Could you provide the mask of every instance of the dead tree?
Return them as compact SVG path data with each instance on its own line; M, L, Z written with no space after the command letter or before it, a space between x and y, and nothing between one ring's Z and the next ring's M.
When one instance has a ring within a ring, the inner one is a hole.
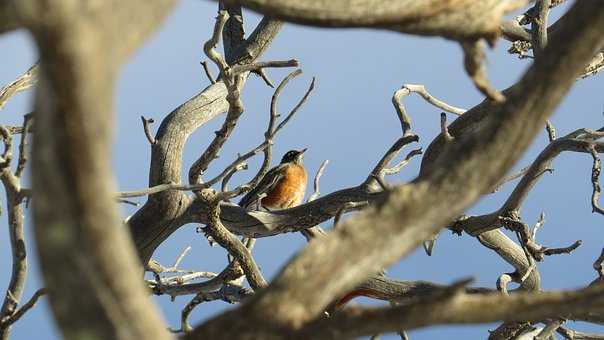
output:
M361 0L352 4L344 0L232 0L220 2L213 33L204 44L204 52L220 73L214 78L207 63L203 64L211 85L165 116L154 136L148 119L142 117L143 129L152 149L148 189L117 193L108 156L111 142L113 89L119 68L169 12L174 0L154 1L0 0L0 34L24 27L31 32L40 52L40 63L0 91L0 109L13 94L36 84L35 112L25 116L23 127L0 126L0 135L6 148L0 158L0 178L5 186L14 263L11 281L0 314L0 333L7 339L9 328L47 291L56 321L65 338L142 339L173 339L147 294L194 295L181 314L183 339L339 339L407 330L441 324L503 322L489 337L506 340L529 330L544 340L556 331L569 339L590 336L563 327L565 319L604 323L601 255L594 264L599 276L582 289L566 291L541 291L537 262L550 255L573 252L581 242L560 249L539 244L535 238L543 218L531 229L518 213L527 195L554 158L563 151L586 153L592 160L592 211L604 215L599 203L603 128L581 129L559 138L547 119L577 79L597 73L604 65L604 7L597 1L578 1L557 22L548 25L548 12L562 1L538 0L522 15L506 22L502 15L527 5L527 1ZM312 93L313 82L294 109L285 116L278 115L277 100L288 83L301 73L296 69L276 87L263 142L253 149L234 157L232 163L211 179L205 172L233 133L245 109L240 93L250 73L259 74L272 86L264 71L271 67L298 67L297 59L259 62L285 21L323 27L363 27L429 36L438 36L457 41L463 49L466 72L487 99L466 111L436 99L423 86L408 84L395 91L392 100L401 125L401 134L361 184L319 197L319 180L324 167L316 174L312 198L301 206L279 211L247 211L229 201L256 186L271 164L273 140ZM400 259L445 228L472 236L516 269L499 277L494 288L469 286L466 279L449 285L399 280L380 274L381 269ZM151 259L156 248L182 225L202 224L207 235L230 254L230 262L221 273L183 272L178 267L184 253L168 268ZM411 182L393 186L384 177L399 171L421 150L411 150L400 162L392 164L403 148L419 140L402 100L414 92L436 107L459 116L450 124L441 115L441 132L424 152L420 174ZM253 239L300 231L311 241L270 283L265 280L251 254ZM513 42L510 51L525 57L532 53L533 63L518 82L501 92L488 83L484 61L484 47L502 37ZM35 234L46 287L21 306L22 290L27 272L23 233L24 204L32 198ZM199 127L226 112L223 125L189 169L187 185L181 179L183 149L189 136ZM521 178L509 198L497 211L481 216L462 215L472 203L515 178ZM193 328L187 316L199 303L212 300L244 303ZM550 143L528 168L509 177L504 177L544 126L549 133ZM251 180L227 189L232 175L247 166L245 161L261 153L264 162ZM140 195L148 199L126 222L130 235L117 214L116 203ZM23 188L19 182L30 153L26 135L33 133L33 189ZM345 300L357 294L391 302L388 307L346 307ZM266 15L248 37L244 36L242 6ZM16 163L12 161L14 134L22 134ZM326 232L318 225L334 218L334 229ZM142 267L154 274L154 280L141 280ZM517 234L517 243L501 232L502 227ZM359 210L352 218L340 223L341 215ZM510 282L519 283L520 289L507 289ZM222 38L224 52L216 50ZM546 324L535 331L533 324Z

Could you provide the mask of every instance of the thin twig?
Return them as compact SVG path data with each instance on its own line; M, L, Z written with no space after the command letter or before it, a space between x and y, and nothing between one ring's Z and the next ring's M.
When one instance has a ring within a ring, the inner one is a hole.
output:
M556 131L554 126L549 119L546 122L546 130L548 134L549 142L553 142L556 138Z
M412 84L406 84L401 88L408 93L403 92L403 96L413 93L419 94L423 99L432 105L440 109L445 111L459 116L466 112L467 110L450 105L436 98L429 93L426 89L424 85Z
M302 69L296 69L288 74L279 84L275 90L271 98L269 115L270 114L268 127L265 133L265 138L269 138L275 134L274 126L279 115L277 111L277 103L281 93L287 84L293 79L302 74Z
M423 152L421 148L418 148L413 150L409 152L405 158L395 165L391 167L382 169L382 173L385 175L390 175L395 174L401 171L403 167L405 167L414 156L421 155Z
M273 138L275 137L278 131L275 128L276 121L279 116L277 109L277 101L282 91L289 82L296 77L302 74L302 69L296 69L288 74L279 84L272 96L269 111L269 120L267 128L264 134L265 141L258 147L256 149L260 150L260 147L263 146L262 151L264 155L262 163L256 174L249 183L253 188L257 185L268 171L272 157Z
M392 99L392 103L394 106L398 116L401 126L403 136L410 133L411 125L411 120L409 116L406 112L406 110L402 102L402 97L407 95L411 92L404 84L402 88L394 92Z
M390 173L399 167L400 163L392 168L386 169L389 164L399 153L402 148L407 145L411 143L419 141L419 138L416 134L408 133L407 135L400 138L389 148L384 155L372 170L368 176L364 183L366 186L370 184L377 179L383 180L384 176L388 173ZM418 153L420 151L413 151L406 157L409 158ZM403 163L401 167L407 163Z
M488 98L496 102L502 102L505 100L505 96L491 85L487 78L486 69L484 62L486 58L484 50L484 42L481 40L468 40L460 42L464 53L464 64L466 71L473 81L476 88Z
M261 77L267 86L274 88L275 87L274 84L270 78L269 78L264 69L258 69L256 73Z
M115 198L127 198L145 196L169 190L184 191L192 191L197 190L204 189L208 187L208 185L203 183L199 184L186 185L175 183L170 183L166 184L163 184L143 189L131 191L124 191L117 194Z
M232 76L236 76L246 72L258 70L265 68L274 68L295 67L299 67L299 61L295 59L291 59L289 60L271 61L251 63L249 64L237 65L233 66L230 70Z
M30 132L33 119L33 117L30 113L24 116L23 128L19 148L19 157L17 167L15 171L15 175L18 179L22 176L24 169L25 171L25 166L27 162L29 154L28 145L28 138L27 134Z
M289 113L284 120L280 123L278 125L274 132L274 134L275 134L283 128L291 119L298 110L302 107L309 97L312 91L314 90L316 79L317 78L313 77L309 86L309 87L303 96L300 100Z
M123 199L118 198L117 201L119 203L125 204L137 207L140 206L140 203L134 201Z
M248 166L247 163L244 162L239 164L230 170L224 177L222 181L221 187L221 191L223 191L223 192L228 190L228 183L234 174L239 171L246 170L247 170Z
M204 70L204 72L211 84L215 84L216 82L216 81L210 71L208 63L205 60L200 62Z
M191 246L187 246L178 257L174 263L172 267L172 268L177 269L184 258L190 251L192 249Z
M511 217L500 217L503 226L517 233L519 241L525 250L528 260L534 259L541 262L545 256L564 254L569 254L576 249L582 244L582 240L575 241L571 246L560 248L551 248L539 245L533 237L536 233L534 229L531 234L527 225L519 220L517 216ZM536 226L536 227L544 222L540 219Z
M545 214L546 213L542 212L539 217L538 221L537 222L534 226L532 232L532 238L535 239L536 239L536 235L540 227L541 228L545 223Z
M150 124L154 123L154 122L153 118L147 119L143 116L141 116L141 120L143 125L145 135L150 144L152 145L156 144L156 141L152 134L150 130Z
M543 247L542 251L544 255L549 256L551 255L568 254L575 250L582 244L582 240L577 240L571 245L567 247L559 248L551 248Z
M217 274L213 272L202 271L185 273L181 273L183 270L177 270L176 272L183 275L170 276L162 278L160 284L165 286L171 284L182 285L188 282L203 278L207 279L211 279L217 276ZM149 282L155 285L158 283L155 281Z
M311 194L307 200L307 202L315 201L320 195L320 180L326 167L329 162L328 160L324 160L315 175L313 185L313 194ZM301 230L301 234L305 237L308 242L316 236L316 235L324 232L319 225L312 227L307 229Z
M592 144L589 148L589 151L593 159L592 173L591 177L592 187L593 188L591 200L592 206L592 212L596 212L600 214L604 215L604 210L599 205L599 198L601 194L601 188L599 182L599 178L601 171L601 161L599 157L598 153L595 147Z
M36 291L29 300L10 316L0 322L0 327L5 328L9 326L17 321L27 312L32 308L33 308L39 299L41 297L47 293L45 288L41 288Z
M324 160L320 166L314 178L313 187L313 194L308 198L307 202L310 202L314 200L320 196L320 179L323 174L324 171L329 162L329 160Z
M505 177L499 182L496 185L492 190L491 192L493 193L498 192L503 185L509 182L521 177L525 175L529 169L529 167L526 167L513 174Z
M441 116L440 123L441 129L441 133L444 137L446 142L449 142L453 140L453 136L449 133L446 122L446 113L444 112L442 112L440 118Z

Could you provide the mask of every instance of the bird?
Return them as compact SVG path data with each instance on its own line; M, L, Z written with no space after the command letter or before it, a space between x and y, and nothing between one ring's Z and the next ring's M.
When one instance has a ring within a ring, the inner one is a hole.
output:
M281 160L280 164L274 167L267 172L256 187L249 192L240 200L239 205L247 210L258 209L260 206L270 211L290 208L299 205L302 201L306 192L307 180L307 172L303 164L303 158L307 148L299 150L291 150L285 153Z

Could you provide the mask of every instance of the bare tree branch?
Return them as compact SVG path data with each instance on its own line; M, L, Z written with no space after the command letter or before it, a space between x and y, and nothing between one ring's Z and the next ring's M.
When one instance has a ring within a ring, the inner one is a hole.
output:
M4 318L0 321L0 328L4 333L4 330L14 323L18 321L22 316L35 306L39 298L46 294L46 289L42 288L43 289L38 289L30 299L11 315Z
M346 0L325 1L321 0L301 2L289 0L229 0L225 3L240 4L269 16L301 24L324 27L367 27L380 28L407 33L427 35L437 35L455 39L475 38L481 36L493 39L499 32L499 24L503 15L524 5L527 1L514 1L502 3L498 1L481 1L480 3L467 1L458 1L454 2L439 0L405 1L389 0L385 1L371 0L365 0L357 1L352 4Z
M267 286L267 283L260 272L258 267L247 248L232 234L223 226L220 217L220 196L213 193L209 190L203 190L200 194L203 198L210 206L211 211L209 215L209 222L207 226L208 233L213 239L230 253L238 262L242 267L251 286L254 290L258 290Z
M313 185L313 194L308 198L307 202L313 201L314 200L320 196L320 179L323 174L324 171L329 162L330 161L326 160L321 163L321 164L314 178Z
M438 299L429 296L407 303L403 303L393 307L371 308L347 308L327 319L318 320L300 333L297 338L301 339L311 334L317 339L339 339L373 334L379 332L396 331L401 328L408 330L428 325L445 324L483 323L501 320L512 321L521 321L528 320L537 321L557 316L557 314L578 315L585 314L585 304L597 309L602 303L602 299L597 297L604 287L600 284L596 287L590 287L575 291L560 292L520 293L508 296L499 294L479 295L471 295L458 292L444 298L440 295ZM435 309L440 312L434 314Z
M14 81L0 89L0 111L6 103L12 96L33 86L37 83L38 75L38 63L36 63Z
M471 78L477 89L489 99L497 102L501 102L505 100L505 96L495 89L490 83L487 78L485 62L486 56L484 51L485 45L483 41L474 39L460 42L464 53L464 64L466 71Z
M204 70L204 72L211 84L215 84L216 82L209 68L207 61L201 61L200 63L202 66Z
M154 123L154 121L152 118L148 119L147 119L143 116L141 116L141 120L142 122L145 135L150 144L152 145L156 143L156 141L153 136L150 130L150 124Z
M534 55L537 59L540 58L543 50L547 44L548 38L548 20L551 0L537 0L533 9L535 14L532 18L532 41L533 51Z
M592 198L591 196L592 211L604 215L604 209L601 208L598 203L601 192L599 182L599 178L601 171L601 161L599 157L598 152L604 151L604 146L601 147L600 150L596 150L596 148L594 145L590 145L588 149L593 159L593 163L591 179L593 189Z

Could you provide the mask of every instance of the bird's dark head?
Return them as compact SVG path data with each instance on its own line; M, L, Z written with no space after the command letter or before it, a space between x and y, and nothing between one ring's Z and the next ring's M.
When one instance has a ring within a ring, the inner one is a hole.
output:
M286 153L285 154L281 160L281 164L293 162L294 163L301 164L303 159L304 154L307 149L305 148L301 150L291 150Z

